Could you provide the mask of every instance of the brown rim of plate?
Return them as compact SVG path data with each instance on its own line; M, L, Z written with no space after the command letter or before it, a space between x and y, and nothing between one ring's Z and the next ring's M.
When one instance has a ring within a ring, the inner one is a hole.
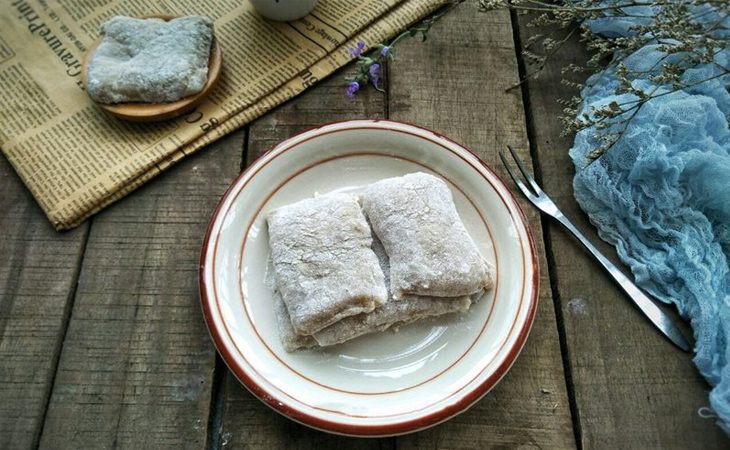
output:
M144 103L140 102L128 103L105 104L94 102L103 110L119 118L134 121L159 121L177 117L191 110L202 102L210 93L216 85L221 75L223 62L222 51L214 33L212 41L208 63L208 77L206 83L201 91L173 102L161 103ZM85 54L81 76L84 89L87 81L87 74L89 63L96 49L101 42L101 35L89 48ZM177 17L168 15L141 16L140 19L157 18L168 21Z

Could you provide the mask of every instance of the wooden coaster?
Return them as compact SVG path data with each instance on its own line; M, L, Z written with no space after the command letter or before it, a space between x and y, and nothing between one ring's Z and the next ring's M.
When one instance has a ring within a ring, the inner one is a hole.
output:
M212 41L208 65L208 77L206 83L201 91L173 102L161 103L127 103L105 104L96 102L103 110L119 118L134 121L160 121L180 116L193 109L207 97L218 82L221 74L223 61L221 49L214 34ZM99 37L90 47L85 54L82 72L82 82L86 87L87 74L89 63L96 49L103 39ZM174 16L148 16L142 18L158 18L168 21L174 18Z

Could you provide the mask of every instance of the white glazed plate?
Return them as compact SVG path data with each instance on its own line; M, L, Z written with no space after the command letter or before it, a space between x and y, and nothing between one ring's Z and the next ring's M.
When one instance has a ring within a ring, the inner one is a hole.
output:
M202 248L200 270L201 303L211 336L228 367L249 390L270 407L297 422L329 432L362 436L384 436L412 432L440 423L461 412L486 394L504 375L515 360L529 332L537 306L538 270L532 237L521 210L501 180L472 153L442 135L410 125L388 121L357 120L326 125L284 141L258 159L228 188L212 217ZM265 214L274 208L322 193L334 191L360 192L364 186L375 181L418 171L433 173L448 182L460 215L483 255L496 266L496 286L466 313L423 321L328 348L286 353L279 340L271 291L264 282L269 248Z

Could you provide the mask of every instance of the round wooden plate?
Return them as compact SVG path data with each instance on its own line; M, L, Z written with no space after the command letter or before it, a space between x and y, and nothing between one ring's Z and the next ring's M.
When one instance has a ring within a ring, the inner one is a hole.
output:
M119 118L134 121L159 121L177 117L191 110L205 99L217 84L221 74L223 61L221 49L214 35L212 42L208 64L208 80L201 91L173 102L161 103L126 103L108 104L96 103L105 111ZM103 38L99 37L86 52L83 63L82 82L86 86L88 66L95 51ZM169 22L175 16L156 15L141 18L159 18Z

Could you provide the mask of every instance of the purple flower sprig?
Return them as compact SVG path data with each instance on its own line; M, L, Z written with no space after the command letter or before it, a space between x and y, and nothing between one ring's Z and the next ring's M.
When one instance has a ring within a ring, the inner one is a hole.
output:
M355 81L351 81L347 86L346 95L349 98L354 98L356 92L360 89L360 85L359 82Z
M348 52L352 55L356 57L360 57L365 47L365 43L362 41L358 41L355 48L348 48Z
M426 40L428 32L436 21L461 1L457 0L453 2L451 6L441 10L439 13L404 31L397 36L389 43L385 42L374 46L371 56L362 55L367 50L365 41L357 41L356 46L347 49L348 53L357 59L355 72L344 78L348 82L345 95L352 100L358 91L364 86L370 84L381 92L385 92L382 87L383 75L383 69L387 61L395 61L394 47L404 39L420 35L422 42Z
M356 47L348 48L348 52L357 58L356 67L356 72L346 77L348 82L346 90L346 96L352 99L362 86L370 84L378 90L384 92L381 86L383 78L383 66L388 59L393 60L394 57L390 47L384 44L380 44L375 47L375 51L372 57L363 55L366 45L363 41L358 41Z

